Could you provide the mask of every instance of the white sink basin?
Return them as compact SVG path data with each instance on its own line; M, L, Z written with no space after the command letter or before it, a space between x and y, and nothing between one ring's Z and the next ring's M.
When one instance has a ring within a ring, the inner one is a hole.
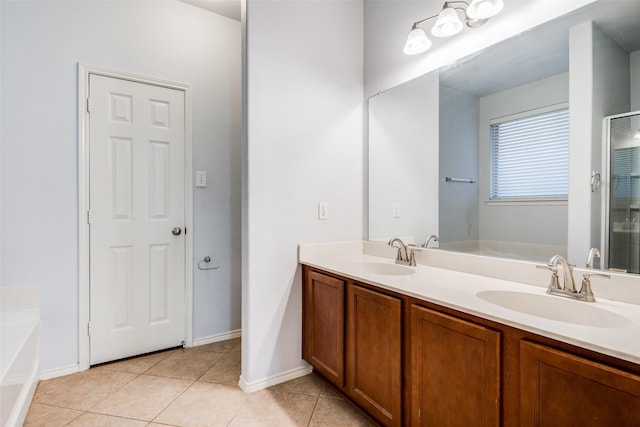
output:
M365 273L381 275L396 276L410 275L415 273L415 270L407 266L400 265L392 263L374 262L361 262L356 264L356 267L360 272Z
M615 313L598 307L589 302L577 301L562 297L544 294L534 294L510 291L497 290L495 291L483 291L475 294L481 299L492 304L515 311L552 320L586 326L605 328L621 328L633 326L633 322L627 318Z

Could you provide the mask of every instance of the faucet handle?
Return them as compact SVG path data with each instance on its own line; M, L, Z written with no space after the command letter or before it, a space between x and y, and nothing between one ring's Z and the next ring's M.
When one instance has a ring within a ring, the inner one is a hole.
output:
M590 277L599 277L609 279L610 275L599 273L584 273L582 283L579 293L584 296L584 300L590 302L594 302L595 298L593 293L591 287Z
M409 266L414 266L418 265L416 263L414 250L411 250L409 254Z
M552 272L552 276L550 282L548 286L548 291L553 290L559 290L560 288L558 276L558 271L556 267L551 265L536 265L536 268L541 269L546 269L551 271Z

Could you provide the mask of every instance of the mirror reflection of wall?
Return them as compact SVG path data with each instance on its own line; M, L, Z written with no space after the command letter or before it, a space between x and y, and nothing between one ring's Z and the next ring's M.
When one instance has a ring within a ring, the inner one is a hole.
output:
M440 220L439 231L440 247L452 248L457 242L466 242L469 251L479 248L473 246L473 242L477 242L479 238L479 217L478 208L479 204L478 181L478 138L479 98L463 90L440 84L440 115L439 198L439 214ZM446 177L463 179L447 181ZM458 246L462 246L466 243L459 243Z
M387 92L371 98L369 102L369 124L370 130L369 153L369 240L385 242L394 237L400 237L407 243L419 244L421 240L438 229L438 195L437 184L438 162L438 79L436 74L429 74Z

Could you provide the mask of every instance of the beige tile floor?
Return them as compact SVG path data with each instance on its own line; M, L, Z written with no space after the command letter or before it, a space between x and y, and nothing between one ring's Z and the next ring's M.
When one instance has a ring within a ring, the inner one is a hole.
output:
M187 349L176 349L103 365L79 373L40 382L26 419L26 426L208 426L370 426L371 423L336 394L323 381L313 374L250 394L242 392L237 385L240 373L240 339L235 339Z

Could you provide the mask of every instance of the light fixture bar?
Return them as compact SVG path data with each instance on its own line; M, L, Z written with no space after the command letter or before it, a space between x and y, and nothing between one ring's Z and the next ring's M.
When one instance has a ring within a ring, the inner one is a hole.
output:
M424 52L433 45L420 25L430 20L437 19L431 30L431 34L437 37L449 37L458 33L466 26L469 28L476 28L484 24L492 17L501 11L504 5L503 0L471 0L471 4L461 0L458 0L445 2L439 14L414 22L404 47L404 53L412 55ZM463 13L464 21L464 27L459 16L459 12Z

